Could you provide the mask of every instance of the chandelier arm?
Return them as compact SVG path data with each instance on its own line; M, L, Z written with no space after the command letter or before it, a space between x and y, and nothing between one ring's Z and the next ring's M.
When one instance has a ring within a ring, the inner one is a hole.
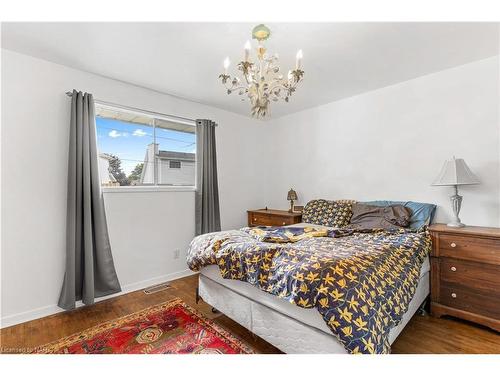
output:
M270 86L269 91L271 91L271 92L275 89L279 87L285 90L289 89L288 88L284 82L276 82L276 85L272 86Z
M244 86L232 86L234 85L229 86L225 85L226 89L231 91L235 91L243 89L247 90L248 89L247 87L243 85Z
M252 85L254 82L253 78L252 77L249 81L250 74L249 74L245 76L245 79L248 85Z
M247 89L247 87L245 86L237 86L233 84L234 80L238 78L235 77L235 79L228 75L226 79L226 82L223 81L223 84L226 89L229 90L233 91L241 89Z

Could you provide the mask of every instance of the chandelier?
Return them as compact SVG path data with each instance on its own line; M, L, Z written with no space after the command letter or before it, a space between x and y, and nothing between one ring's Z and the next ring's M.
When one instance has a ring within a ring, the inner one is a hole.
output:
M281 99L288 103L290 97L295 91L298 83L302 81L304 73L302 69L302 50L299 50L296 55L296 64L295 69L289 70L286 77L283 76L278 65L278 55L276 54L269 56L266 52L264 45L264 41L268 39L271 33L269 28L262 24L255 27L252 32L252 37L258 41L256 52L256 60L250 59L251 44L248 40L244 47L244 59L238 63L237 70L240 72L241 78L233 77L228 74L228 69L230 65L230 61L228 57L224 60L224 73L218 76L227 90L227 95L236 92L245 100L245 96L249 98L251 105L251 112L254 117L265 117L269 112L269 105L271 101L277 102Z

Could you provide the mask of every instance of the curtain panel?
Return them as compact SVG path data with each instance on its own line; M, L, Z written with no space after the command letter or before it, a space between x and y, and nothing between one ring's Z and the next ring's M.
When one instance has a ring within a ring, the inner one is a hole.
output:
M197 167L195 207L196 227L196 235L217 231L221 230L220 219L219 198L217 172L216 143L215 135L216 123L209 120L196 120L196 127L197 145L196 149Z
M81 300L85 305L93 304L95 298L119 292L121 291L114 265L109 239L102 193L99 179L94 100L91 94L79 92L73 89L71 104L67 201L66 254L66 268L61 292L58 304L63 309L74 309L76 301Z

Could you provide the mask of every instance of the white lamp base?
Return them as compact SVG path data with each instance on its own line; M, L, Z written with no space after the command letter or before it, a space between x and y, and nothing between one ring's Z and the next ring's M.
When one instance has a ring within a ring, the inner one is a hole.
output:
M447 226L452 227L465 227L465 224L464 224L460 222L456 223L457 222L451 222L453 223L448 223Z
M454 195L450 197L454 214L454 218L452 222L447 224L448 226L453 227L463 227L465 226L461 221L459 217L460 207L461 209L462 198L463 197L458 194L458 188L456 184L454 187L455 191Z

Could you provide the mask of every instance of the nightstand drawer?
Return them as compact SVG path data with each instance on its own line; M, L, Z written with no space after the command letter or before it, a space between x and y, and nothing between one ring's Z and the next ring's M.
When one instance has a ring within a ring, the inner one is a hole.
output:
M267 209L261 209L257 210L248 210L248 226L283 226L290 225L301 222L301 213L291 213L287 211L283 210Z
M289 220L287 220L287 218L276 216L263 215L257 214L253 214L251 220L252 225L276 226L278 226L288 225Z
M439 239L439 256L463 259L500 265L500 251L497 250L500 248L500 239L486 238L482 238L449 234L440 234Z
M477 290L462 287L442 282L439 293L439 303L454 308L489 317L495 319L500 319L500 299L496 296L480 294Z
M500 266L471 262L444 257L439 259L440 263L440 280L449 284L453 284L476 290L481 293L497 297L500 305Z

